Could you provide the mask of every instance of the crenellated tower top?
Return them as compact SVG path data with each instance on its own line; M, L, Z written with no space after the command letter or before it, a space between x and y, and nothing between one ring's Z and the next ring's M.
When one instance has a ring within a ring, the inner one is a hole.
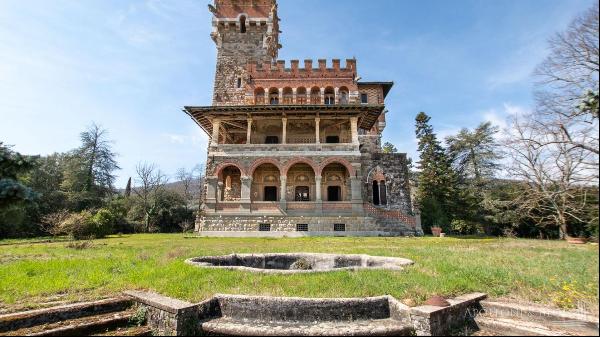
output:
M209 5L209 9L213 14L212 24L213 28L211 36L215 42L218 51L213 100L213 105L240 104L244 99L244 87L248 79L246 67L249 62L256 62L261 64L276 61L280 47L279 40L279 18L277 14L277 5L276 0L215 0L214 5Z

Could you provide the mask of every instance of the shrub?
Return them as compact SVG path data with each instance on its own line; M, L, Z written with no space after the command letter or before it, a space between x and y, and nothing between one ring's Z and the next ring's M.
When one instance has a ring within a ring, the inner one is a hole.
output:
M479 224L474 222L470 222L463 220L456 220L451 221L451 227L453 232L457 234L464 235L468 235L481 234L483 231L483 227Z
M61 223L60 228L61 232L68 235L77 240L86 239L93 239L102 238L109 234L110 234L111 226L106 223L106 214L102 214L97 218L101 221L96 222L96 218L90 211L83 211L79 213L74 213L70 215Z

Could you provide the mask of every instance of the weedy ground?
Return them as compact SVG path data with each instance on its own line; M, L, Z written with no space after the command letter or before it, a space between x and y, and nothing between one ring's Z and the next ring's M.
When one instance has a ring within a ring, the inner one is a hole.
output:
M57 303L95 299L115 295L124 290L145 289L192 302L198 302L217 293L260 295L319 297L357 297L389 295L418 304L435 294L453 296L471 292L484 292L495 298L500 297L572 309L598 310L598 246L586 245L578 246L556 241L492 238L295 238L272 239L252 238L207 238L187 237L182 234L148 234L115 236L82 244L69 243L62 238L55 242L43 239L0 241L0 312L8 312ZM364 270L292 275L270 275L226 270L204 269L185 264L184 260L191 257L237 253L264 253L269 252L362 253L372 255L411 258L416 264L401 271Z

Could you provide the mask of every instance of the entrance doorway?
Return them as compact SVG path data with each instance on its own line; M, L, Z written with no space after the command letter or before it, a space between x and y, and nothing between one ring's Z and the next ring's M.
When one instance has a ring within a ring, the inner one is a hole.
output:
M341 187L339 186L328 186L327 190L328 192L328 201L333 202L341 201Z
M264 201L277 201L277 187L273 186L268 186L264 187Z

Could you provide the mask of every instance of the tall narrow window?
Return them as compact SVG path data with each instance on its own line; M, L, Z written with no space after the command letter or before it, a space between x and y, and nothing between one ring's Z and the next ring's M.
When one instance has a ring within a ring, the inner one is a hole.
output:
M377 181L373 181L373 204L376 205L380 205L380 198L379 185Z
M387 205L387 196L386 185L385 181L381 180L379 185L380 189L380 201L381 205Z
M238 77L237 80L237 87L238 89L241 88L242 84L242 80L241 77Z
M240 19L240 32L242 33L246 33L246 18L245 16L241 16Z

